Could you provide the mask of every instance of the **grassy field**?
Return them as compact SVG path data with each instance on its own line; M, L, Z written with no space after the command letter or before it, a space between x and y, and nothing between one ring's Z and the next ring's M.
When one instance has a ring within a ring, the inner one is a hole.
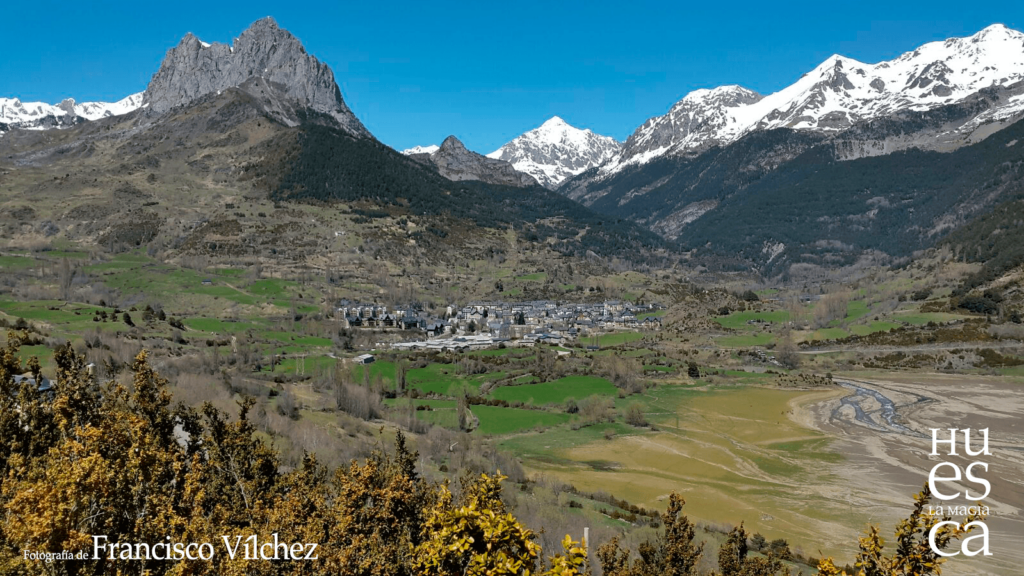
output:
M813 331L808 339L811 340L821 340L840 339L849 336L849 332L841 328L824 328Z
M239 322L229 321L213 318L188 318L183 321L184 325L193 330L203 331L218 334L245 332L246 331L254 328L254 324L247 322Z
M614 332L607 334L603 334L598 337L598 346L604 347L611 346L616 346L640 340L644 338L644 334L638 332L626 331Z
M966 316L940 312L929 312L925 313L915 312L910 313L904 313L893 315L891 319L911 325L923 325L929 322L947 322L953 320L963 320Z
M489 435L500 435L538 428L548 428L568 422L570 418L568 414L543 411L478 405L471 407L471 411L476 415L480 423L477 431L482 434Z
M562 426L540 434L528 433L503 441L500 445L521 455L529 470L555 476L582 489L629 495L637 504L660 508L671 491L681 491L687 499L687 514L701 520L734 524L746 520L748 531L759 531L769 537L787 537L791 543L820 542L820 530L853 538L863 518L810 488L827 486L832 478L829 466L841 460L824 435L796 424L785 415L795 406L827 397L836 391L792 391L742 387L697 389L680 386L660 386L644 397L623 399L618 403L640 402L651 421L657 422L658 432L616 424L596 425L574 431Z
M779 311L770 311L762 312L750 311L734 312L726 316L717 317L713 320L726 328L738 330L760 330L760 324L747 324L753 320L759 320L763 322L774 323L779 323L788 321L790 317L788 311L781 310Z
M499 387L492 392L492 397L508 401L518 401L539 406L550 404L562 403L569 398L580 400L593 395L614 396L617 392L616 387L606 379L594 376L568 376L555 381L538 384Z
M33 258L24 256L10 255L12 256L2 255L0 258L0 271L7 270L20 270L30 268L37 265L37 261Z
M292 287L297 286L297 282L277 279L262 279L254 282L245 288L251 294L273 298L279 298L288 295L288 287Z
M49 367L52 362L53 355L51 350L46 345L36 345L32 346L22 346L18 351L17 355L22 362L27 362L30 358L35 357L38 359L41 367L45 368Z
M649 365L645 364L643 367L645 371L651 371L667 373L673 373L678 371L678 368L670 366L654 365Z
M441 395L455 395L455 390L462 386L466 386L471 391L475 393L479 388L479 384L475 385L455 373L456 367L453 365L433 363L423 368L409 369L406 375L406 380L409 387L414 388L424 393L431 393Z
M715 341L722 346L727 347L742 347L765 346L774 341L774 335L766 333L759 333L757 334L726 336L718 338Z
M22 302L0 300L0 312L12 317L23 318L34 323L41 323L49 326L54 334L74 338L80 338L87 332L96 329L106 331L127 330L128 326L122 322L123 315L119 314L113 319L113 309L96 306L52 300L41 300ZM106 322L93 320L97 311L107 312L108 318ZM129 313L139 317L140 312Z
M869 314L870 310L866 302L859 300L849 301L847 305L847 314L844 320L847 323L855 322Z
M850 332L856 335L862 336L877 332L883 332L899 326L897 323L884 321L873 321L866 325L854 325L849 327Z
M311 355L302 359L296 358L288 358L281 360L275 368L275 372L279 372L296 374L301 372L303 374L314 374L325 371L334 367L338 361L337 359L321 355Z
M542 282L547 278L547 274L542 272L540 273L536 273L528 274L516 277L515 280L520 281Z

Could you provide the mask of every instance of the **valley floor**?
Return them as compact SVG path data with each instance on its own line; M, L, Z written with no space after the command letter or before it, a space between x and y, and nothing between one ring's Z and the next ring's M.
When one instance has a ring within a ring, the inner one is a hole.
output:
M822 390L778 390L758 387L714 388L695 386L661 386L645 397L658 431L651 433L617 433L610 437L570 438L554 430L506 439L502 445L523 455L529 471L554 476L581 489L623 495L643 506L662 508L672 490L683 492L689 517L710 524L736 524L742 521L751 533L760 532L769 539L786 538L795 551L811 555L832 555L844 562L853 562L857 539L868 524L880 525L887 541L896 523L911 511L911 496L920 490L939 457L930 457L930 427L990 428L992 448L988 478L992 483L989 524L993 556L950 561L943 570L949 574L1011 574L1024 560L1018 541L1024 532L1024 431L1017 416L1024 411L1024 387L1005 378L894 374L855 374L856 380L836 376L837 382L854 382L863 390L875 391L893 400L895 426L886 424L885 406L871 395L860 395L845 386ZM859 421L851 403L861 406Z

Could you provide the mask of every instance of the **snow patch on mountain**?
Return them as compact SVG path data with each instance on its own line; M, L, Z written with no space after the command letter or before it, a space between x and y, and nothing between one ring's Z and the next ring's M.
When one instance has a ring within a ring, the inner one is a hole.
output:
M1009 85L1024 79L1024 34L998 24L987 27L973 36L929 43L889 61L867 64L838 55L829 58L791 85L771 95L763 96L740 86L728 86L690 92L663 116L652 118L639 127L623 146L621 153L602 167L602 174L614 173L631 164L641 164L663 155L699 152L712 146L729 144L751 131L784 128L837 133L860 121L883 117L905 110L923 111L958 102L988 87ZM990 117L1004 117L1012 111L990 111ZM1020 104L1012 102L1015 111Z
M521 135L486 156L510 162L518 171L531 175L543 186L553 189L565 180L590 168L600 165L616 155L621 145L613 138L596 134L590 130L573 127L558 116L554 116L539 127Z
M425 146L416 146L401 151L401 153L405 155L420 154L432 154L437 151L440 147L437 145L429 145Z
M122 115L133 111L141 107L144 93L140 92L113 103L101 102L87 102L78 104L72 99L67 99L58 104L53 105L41 102L23 102L17 98L0 98L0 129L4 125L10 128L35 129L43 129L73 125L79 118L92 121L107 117Z

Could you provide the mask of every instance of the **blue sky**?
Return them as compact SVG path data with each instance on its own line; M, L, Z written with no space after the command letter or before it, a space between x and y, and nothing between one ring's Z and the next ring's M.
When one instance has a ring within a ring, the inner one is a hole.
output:
M1005 0L993 2L776 2L635 2L558 2L452 2L424 1L335 2L319 8L305 2L101 3L15 2L3 8L4 30L0 37L0 96L55 103L68 96L80 101L113 100L144 89L166 52L189 30L205 41L229 42L253 21L269 14L304 43L307 50L332 67L348 104L378 139L399 149L438 142L453 133L471 148L486 153L555 114L576 125L623 140L648 117L661 114L692 89L735 83L766 94L788 85L834 52L869 63L888 59L928 41L969 35L994 22L1024 30L1024 3Z

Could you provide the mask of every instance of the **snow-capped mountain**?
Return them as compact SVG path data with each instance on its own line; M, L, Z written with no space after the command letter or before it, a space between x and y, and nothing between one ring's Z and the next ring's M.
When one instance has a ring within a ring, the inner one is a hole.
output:
M437 151L440 147L437 145L429 145L425 146L416 146L401 151L401 153L405 155L420 154L432 154Z
M113 103L99 102L87 102L79 104L69 98L56 105L39 102L23 102L16 98L0 98L0 127L31 129L44 129L72 125L80 119L92 120L125 114L141 107L144 93L140 92Z
M771 95L763 96L739 86L728 86L690 92L663 116L652 118L639 127L624 144L621 154L603 166L601 173L617 172L626 165L644 163L662 155L695 153L716 145L728 144L752 131L784 127L799 130L838 133L860 121L886 117L902 111L923 111L959 102L986 88L1005 87L1024 80L1024 34L997 24L988 27L973 36L929 43L890 61L868 64L838 55L832 56L791 85ZM1006 118L1024 111L1024 98L1009 98L997 111L987 110L988 117Z
M604 163L619 151L621 144L613 138L596 134L588 129L577 129L555 115L537 128L521 135L486 156L510 162L517 170L531 175L542 185L550 189L556 188L561 182L590 168Z

